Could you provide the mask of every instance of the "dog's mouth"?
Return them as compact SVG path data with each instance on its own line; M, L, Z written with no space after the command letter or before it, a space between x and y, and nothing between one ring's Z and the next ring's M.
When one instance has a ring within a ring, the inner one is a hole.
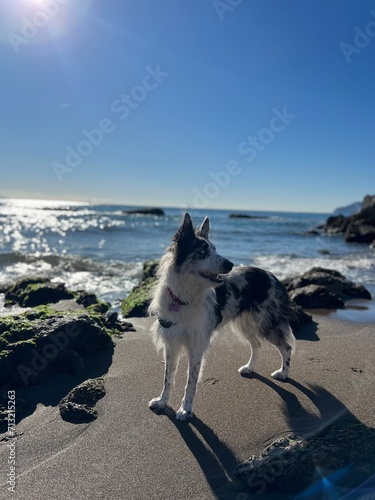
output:
M200 276L211 281L215 283L223 283L224 280L220 277L220 275L212 273L208 271L202 271L198 274L200 274Z

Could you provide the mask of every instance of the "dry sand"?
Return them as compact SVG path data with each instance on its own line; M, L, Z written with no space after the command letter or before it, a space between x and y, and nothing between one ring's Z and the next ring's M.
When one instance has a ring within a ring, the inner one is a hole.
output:
M85 378L98 376L105 373L106 396L97 404L99 419L89 424L71 424L61 420L57 402L78 382L67 377L55 380L49 385L33 389L34 402L29 409L30 414L17 425L16 453L17 461L17 486L15 494L7 492L5 481L8 470L6 441L1 443L0 479L0 497L31 500L90 499L209 499L214 498L240 500L251 498L274 498L268 486L262 495L247 496L243 484L231 481L232 473L238 463L260 453L266 445L278 438L294 432L302 435L313 433L345 413L369 426L375 427L375 370L373 361L375 350L375 323L363 324L320 315L314 318L319 324L309 326L297 343L297 349L292 362L291 380L284 382L275 381L269 376L280 364L278 353L268 344L262 348L254 376L245 379L238 374L237 368L246 362L249 354L247 347L226 330L216 337L209 351L205 368L194 406L195 416L190 422L177 422L172 413L158 415L149 410L146 402L160 393L163 374L163 364L152 343L148 330L150 319L132 320L138 331L117 340L112 360L110 353L91 359L86 368ZM186 364L186 360L181 364L171 403L172 409L177 409L183 392Z

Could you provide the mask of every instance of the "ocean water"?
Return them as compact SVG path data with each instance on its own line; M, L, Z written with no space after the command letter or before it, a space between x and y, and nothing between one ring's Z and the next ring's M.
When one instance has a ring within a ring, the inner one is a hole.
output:
M111 302L116 307L140 279L143 261L160 257L168 246L182 219L183 213L181 209L165 208L165 217L128 215L122 212L135 207L51 201L0 199L0 285L27 275L48 277L57 282L65 282L70 289L84 289L95 293L102 299ZM305 233L325 221L327 214L268 212L244 212L254 215L268 216L266 219L229 219L230 210L199 210L191 209L190 213L197 225L201 223L206 214L211 220L211 238L219 253L239 265L253 265L269 270L281 279L299 274L314 266L321 266L340 271L348 278L362 283L375 293L375 252L366 245L346 244L341 236L309 236Z

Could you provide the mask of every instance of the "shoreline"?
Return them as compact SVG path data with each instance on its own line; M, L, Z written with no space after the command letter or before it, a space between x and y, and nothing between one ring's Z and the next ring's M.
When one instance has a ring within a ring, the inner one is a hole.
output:
M357 324L375 324L375 303L374 299L370 301L368 300L355 299L347 302L345 309L330 310L328 309L306 309L306 311L316 317L317 321L321 317L325 317L334 320L346 321Z

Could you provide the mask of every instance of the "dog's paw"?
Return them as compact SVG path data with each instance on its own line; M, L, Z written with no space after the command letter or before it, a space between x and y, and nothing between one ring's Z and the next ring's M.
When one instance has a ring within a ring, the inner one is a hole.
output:
M244 365L238 369L238 372L242 375L250 375L253 371L254 370L247 365Z
M181 406L177 412L176 413L176 419L180 421L184 421L193 416L193 413L191 408L185 408Z
M164 409L166 405L165 401L160 398L160 396L149 401L149 408L153 410L159 410Z
M286 379L288 375L280 369L271 374L272 377L277 380L284 380Z

